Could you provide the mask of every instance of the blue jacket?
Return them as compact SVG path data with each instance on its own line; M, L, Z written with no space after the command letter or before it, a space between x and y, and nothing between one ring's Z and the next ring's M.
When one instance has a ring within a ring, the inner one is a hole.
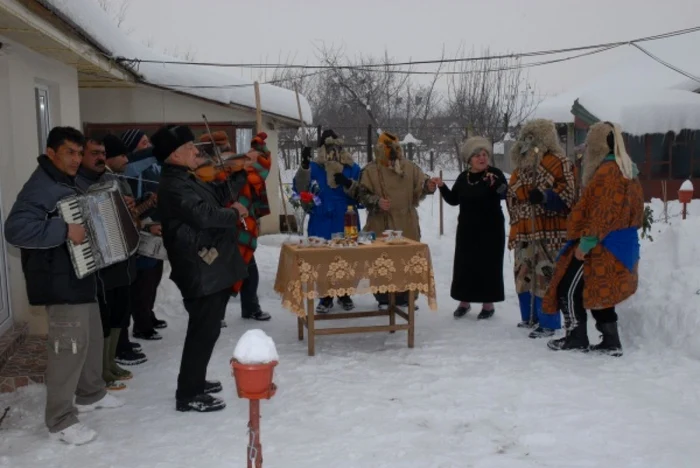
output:
M352 205L358 213L358 231L361 230L358 210L360 206L355 200L348 195L342 187L331 188L328 184L326 171L321 165L310 162L310 179L318 184L320 191L316 195L321 199L321 205L314 207L309 216L308 235L331 239L333 233L340 233L344 231L344 217L348 206ZM361 169L356 163L351 166L345 166L342 173L348 178L355 181L359 181ZM307 187L298 187L296 177L292 186L296 192L307 190Z

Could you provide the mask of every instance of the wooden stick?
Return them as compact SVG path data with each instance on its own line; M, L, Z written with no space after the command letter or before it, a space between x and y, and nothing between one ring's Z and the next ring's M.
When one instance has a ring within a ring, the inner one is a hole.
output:
M256 133L259 133L263 131L262 116L261 101L259 84L256 80L254 83L255 96L256 106Z
M444 235L444 229L443 202L443 198L444 197L440 196L439 201L439 234L440 236ZM443 173L442 169L441 168L439 175L439 176L442 181Z

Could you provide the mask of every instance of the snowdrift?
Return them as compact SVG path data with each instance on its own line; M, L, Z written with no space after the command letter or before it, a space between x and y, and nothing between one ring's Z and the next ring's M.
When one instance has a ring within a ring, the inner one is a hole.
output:
M618 307L623 344L630 345L650 352L671 351L700 360L700 241L697 236L700 231L700 217L690 217L683 222L675 215L667 226L659 219L653 226L654 242L643 241L641 257L639 286L637 294ZM655 209L655 217L661 218L661 209ZM676 202L671 211L676 212L681 210Z

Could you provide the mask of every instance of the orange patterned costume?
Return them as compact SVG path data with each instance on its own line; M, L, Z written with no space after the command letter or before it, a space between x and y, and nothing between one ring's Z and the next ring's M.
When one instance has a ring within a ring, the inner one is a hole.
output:
M625 179L614 159L605 159L597 169L583 191L581 198L570 213L567 238L571 241L577 241L583 237L593 236L602 241L611 233L629 228L640 228L642 224L644 207L642 187L638 179ZM615 306L636 292L638 281L638 263L631 271L605 247L600 241L585 257L583 279L583 304L586 309L599 310ZM555 313L559 310L557 288L570 263L575 251L573 244L558 260L553 277L543 303L543 310L547 313Z

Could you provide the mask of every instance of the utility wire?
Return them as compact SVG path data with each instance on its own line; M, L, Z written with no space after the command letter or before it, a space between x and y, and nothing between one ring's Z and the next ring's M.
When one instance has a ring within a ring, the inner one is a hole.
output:
M678 73L690 79L700 83L700 78L673 65L663 60L637 44L632 43L631 45L635 47L648 56L657 62Z
M320 70L325 69L342 69L375 68L437 64L483 61L503 59L515 59L547 55L553 55L594 49L609 48L625 45L668 38L700 31L700 26L688 28L651 36L647 36L630 40L558 49L496 55L450 59L427 60L378 64L370 64L358 66L352 65L306 65L284 64L238 63L208 62L194 62L178 60L157 60L121 57L110 57L118 62L135 64L142 63L202 66L233 68L271 68Z

